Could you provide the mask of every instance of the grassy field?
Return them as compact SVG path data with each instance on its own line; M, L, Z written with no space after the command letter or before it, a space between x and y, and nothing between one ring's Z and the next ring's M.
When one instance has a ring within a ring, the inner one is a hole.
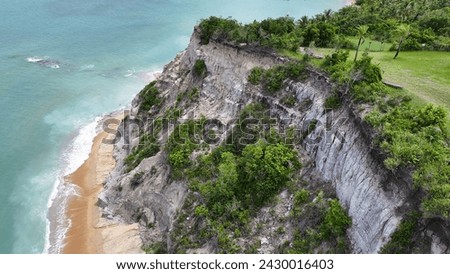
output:
M388 51L392 45L392 43L383 43L379 41L373 40L369 38L366 38L362 44L361 43L360 48L362 51L369 50L375 52L384 51ZM358 43L359 39L358 37L347 37L347 39L351 41L355 46L355 48Z
M435 104L445 106L450 113L450 52L444 52L419 51L411 52L400 52L399 56L394 61L393 57L396 52L382 51L382 52L377 51L368 53L373 57L373 62L381 66L384 80L398 84L402 86L416 98L425 102L431 102ZM334 51L333 49L315 49L318 53L326 55ZM349 60L352 60L355 53L354 49L350 53Z

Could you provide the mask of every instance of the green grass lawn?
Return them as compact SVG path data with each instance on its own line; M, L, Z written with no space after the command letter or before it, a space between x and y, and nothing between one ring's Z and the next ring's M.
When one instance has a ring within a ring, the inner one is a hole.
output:
M402 86L414 96L415 98L425 102L430 102L439 105L445 106L450 113L450 52L444 52L421 51L407 52L400 52L399 56L394 61L393 57L396 52L383 51L385 52L370 52L369 55L373 57L373 62L381 66L384 80L398 84ZM318 53L326 55L334 51L333 49L315 49ZM349 60L352 60L355 53L354 49L350 53Z
M370 49L370 51L378 52L381 51L389 51L389 50L392 45L392 43L383 43L379 41L373 40L369 38L365 38L363 43L360 46L360 50L364 51ZM360 38L351 36L349 37L345 37L349 40L356 46L358 43L359 39Z

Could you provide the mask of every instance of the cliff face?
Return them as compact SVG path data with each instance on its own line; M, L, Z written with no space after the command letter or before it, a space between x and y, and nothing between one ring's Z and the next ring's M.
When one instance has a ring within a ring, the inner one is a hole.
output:
M292 84L292 91L296 93L297 97L302 99L307 98L315 102L308 112L298 117L304 121L310 119L317 119L321 126L309 136L311 142L304 145L305 149L313 160L315 166L314 171L325 180L333 184L337 196L352 218L353 222L348 234L352 243L353 252L362 253L374 253L379 251L395 230L401 219L398 209L405 203L407 189L399 189L395 187L400 183L400 179L392 178L384 169L371 152L370 141L370 136L364 136L364 126L359 115L351 106L345 105L335 112L326 112L323 103L327 95L322 86L317 86L317 80L310 86L300 83ZM382 188L389 185L390 189ZM402 184L408 185L407 181Z
M136 97L128 121L135 117L141 120L165 111L176 104L177 95L197 86L201 92L198 101L183 108L182 119L206 117L219 120L225 125L232 123L244 106L250 103L263 101L270 106L271 114L287 124L300 129L307 127L313 120L317 123L316 127L298 147L304 164L303 181L320 180L333 189L352 220L352 224L347 233L354 253L376 253L389 239L401 220L404 208L408 207L407 199L410 192L408 179L398 179L385 170L371 146L371 130L361 119L365 110L346 101L337 111L327 111L323 103L335 90L326 76L310 70L308 79L300 82L289 81L280 93L294 95L297 100L295 107L287 107L280 103L280 99L265 95L260 87L251 85L246 80L251 69L257 66L267 68L286 61L270 53L235 47L213 42L201 46L195 32L187 49L166 66L156 85L165 99L163 107L156 113L139 113L140 100ZM163 148L157 155L144 160L131 172L127 173L123 160L132 147L138 143L140 132L146 128L149 122L142 122L139 127L128 127L126 119L124 126L130 145L123 137L116 146L117 167L106 184L100 203L104 209L104 215L130 223L139 222L144 243L166 242L169 250L171 244L168 235L189 191L186 182L171 179L166 153ZM282 243L262 232L260 236L262 246L258 252L272 252ZM198 59L204 59L208 72L205 78L200 79L190 71ZM281 192L278 207L284 209L278 214L288 214L292 198ZM170 125L159 137L159 142L164 144L171 130ZM195 252L212 252L213 248L206 246ZM263 218L267 209L262 209L259 218ZM290 241L288 234L283 240Z

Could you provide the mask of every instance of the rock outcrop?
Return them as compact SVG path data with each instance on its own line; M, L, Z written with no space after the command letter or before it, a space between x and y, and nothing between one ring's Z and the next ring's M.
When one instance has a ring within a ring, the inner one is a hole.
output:
M138 143L140 132L146 129L149 123L149 118L175 105L178 95L195 87L199 87L200 95L198 101L183 108L182 119L206 117L219 120L224 126L232 123L244 106L252 102L262 101L270 105L271 113L285 123L298 129L306 128L313 120L317 125L299 147L309 165L304 172L304 179L318 178L333 187L339 200L352 219L352 224L347 233L354 253L376 253L388 241L401 220L405 208L409 206L408 197L411 193L409 175L399 179L385 169L375 149L371 147L373 133L368 125L363 121L364 109L351 103L343 89L340 93L345 103L338 110L330 111L323 106L325 101L336 89L327 77L313 70L309 71L309 78L300 82L288 81L281 93L295 96L297 104L291 108L281 104L279 99L265 95L260 87L248 84L247 77L251 69L257 66L267 68L287 61L270 52L245 46L239 47L211 41L208 45L200 45L198 35L195 31L187 48L165 67L156 84L165 99L163 107L155 113L142 113L139 109L139 96L134 101L127 121L137 118L140 122L133 128L126 126L121 138L116 147L117 166L105 186L105 191L101 198L104 209L104 215L130 223L138 222L144 243L166 242L171 249L168 234L171 230L175 219L189 191L185 182L172 180L164 149L154 156L143 160L134 170L127 172L123 162L126 155ZM206 77L199 79L191 70L198 59L204 60L208 71ZM159 137L159 143L165 143L171 130L168 126ZM136 174L143 174L138 186L129 183ZM274 252L274 247L260 248L259 252ZM435 250L442 250L441 244L433 244ZM263 246L268 244L266 237L261 236ZM288 199L285 192L280 198ZM210 251L207 247L204 252Z

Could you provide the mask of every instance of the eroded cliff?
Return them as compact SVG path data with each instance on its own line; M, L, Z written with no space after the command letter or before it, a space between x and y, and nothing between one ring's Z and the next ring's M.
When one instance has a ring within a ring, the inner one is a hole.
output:
M336 88L326 75L311 69L306 70L306 77L301 81L287 80L277 95L269 95L259 86L250 84L247 79L252 67L269 68L287 61L268 50L264 50L245 45L235 46L212 41L206 45L201 45L198 34L194 32L188 48L167 65L155 84L164 99L160 106L142 110L142 97L138 96L133 102L131 111L122 124L122 131L115 150L118 164L107 182L99 204L103 207L105 216L129 223L139 223L141 235L145 246L157 246L159 251L176 252L175 231L181 225L190 230L202 225L191 209L200 195L190 188L186 180L173 177L165 145L174 127L171 123L162 126L156 137L161 148L156 155L144 159L134 168L130 170L124 160L142 140L142 136L152 128L157 117L167 117L174 109L181 111L171 120L178 121L205 118L218 121L224 127L218 136L220 141L211 144L209 150L213 149L226 139L244 107L252 103L261 102L266 105L271 117L277 119L279 128L291 127L302 137L294 143L303 164L298 185L302 185L311 191L324 192L326 197L337 197L353 221L347 233L350 251L356 253L376 253L387 243L411 204L409 198L412 194L410 176L396 176L385 169L376 150L372 146L373 130L362 120L366 112L363 106L352 104L344 89L337 92L343 101L342 107L332 110L325 108L325 101L336 92ZM275 201L259 209L251 221L246 236L233 235L238 246L247 246L246 251L265 253L280 252L294 240L297 231L306 231L312 218L292 217L295 204L294 190L285 188ZM213 241L201 241L200 245L188 247L184 252L216 252L218 243ZM198 60L203 60L207 70L199 74L193 68ZM294 96L295 102L285 104L283 98ZM312 252L327 250L326 243ZM436 250L443 252L442 244L434 244ZM319 193L312 203L318 201Z

